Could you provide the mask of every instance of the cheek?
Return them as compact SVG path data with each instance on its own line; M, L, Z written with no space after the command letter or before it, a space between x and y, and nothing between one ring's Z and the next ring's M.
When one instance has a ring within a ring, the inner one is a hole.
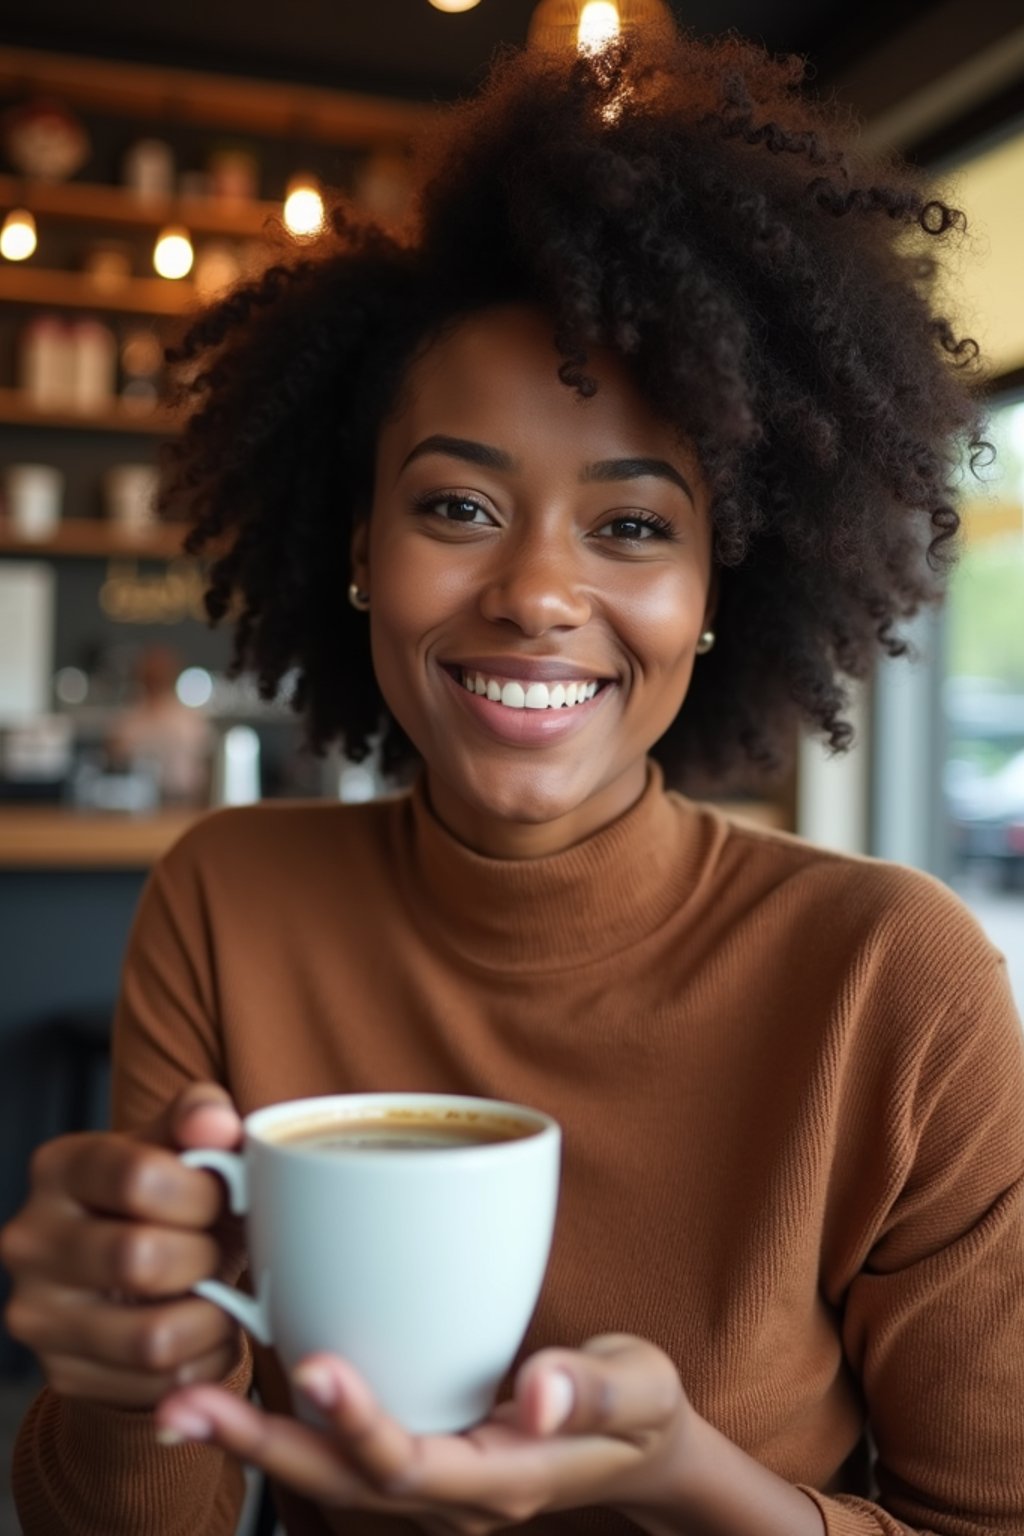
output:
M690 674L695 646L702 627L707 597L707 582L695 571L667 571L663 577L646 585L642 594L622 607L622 637L647 676Z

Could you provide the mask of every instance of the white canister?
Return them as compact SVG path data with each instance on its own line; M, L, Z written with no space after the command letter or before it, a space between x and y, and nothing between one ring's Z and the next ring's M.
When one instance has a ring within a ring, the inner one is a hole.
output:
M121 464L108 469L104 478L104 496L106 516L120 528L128 532L141 533L151 528L156 521L154 503L159 481L159 471L154 464Z
M112 329L96 318L82 318L73 325L73 402L76 409L86 413L99 413L109 408L115 397L117 369L117 339Z
M123 165L124 182L142 201L159 202L170 197L173 191L175 172L174 155L171 146L164 141L154 138L145 138L135 142L126 153Z
M29 541L50 539L57 531L60 521L65 478L61 470L49 465L25 463L8 466L5 472L5 486L8 524L14 536Z
M70 327L59 316L44 314L34 318L25 325L20 336L19 359L19 385L32 405L44 410L62 410L74 406L74 343Z

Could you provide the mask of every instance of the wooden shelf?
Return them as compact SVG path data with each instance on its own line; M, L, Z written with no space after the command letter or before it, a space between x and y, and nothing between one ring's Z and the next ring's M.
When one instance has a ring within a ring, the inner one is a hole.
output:
M300 135L303 140L365 148L405 145L437 117L437 108L428 103L395 100L288 83L242 79L233 76L80 57L30 49L0 48L0 93L21 99L29 89L87 109L149 121L157 120L239 130L286 139Z
M37 216L156 229L172 222L185 224L193 234L208 234L239 238L258 237L269 221L281 219L282 203L258 201L238 202L212 198L146 201L127 189L109 185L72 182L54 184L0 175L0 208L25 207Z
M36 405L19 390L0 387L0 424L36 426L47 428L126 433L156 436L172 435L180 428L181 417L165 407L158 406L144 412L131 411L116 403L101 413L90 413L44 409Z
M45 540L30 540L17 537L6 525L0 523L0 554L46 555L52 557L136 558L171 559L183 557L182 545L187 528L161 522L145 535L127 531L100 519L68 518L62 522L53 536Z
M167 810L145 815L87 812L53 806L0 805L0 868L86 869L91 868L145 868L155 862L204 812L200 810Z
M0 272L0 302L97 311L179 316L201 307L193 283L159 278L129 278L115 288L100 286L86 274L14 266L6 262Z

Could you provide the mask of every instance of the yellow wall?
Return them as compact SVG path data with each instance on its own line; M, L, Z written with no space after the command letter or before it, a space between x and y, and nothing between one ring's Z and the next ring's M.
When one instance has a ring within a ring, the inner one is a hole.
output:
M945 286L951 315L961 332L974 336L982 346L987 371L997 375L1024 366L1024 131L965 164L941 180L941 191L968 214L968 234L961 257L954 265Z

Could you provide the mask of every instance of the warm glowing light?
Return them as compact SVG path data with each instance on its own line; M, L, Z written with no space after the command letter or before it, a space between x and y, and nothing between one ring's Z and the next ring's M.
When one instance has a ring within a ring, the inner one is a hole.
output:
M582 52L599 51L619 36L621 25L618 7L612 0L587 0L580 15L577 32L577 47Z
M283 212L284 223L290 232L297 237L309 237L319 232L324 223L324 207L322 198L314 178L304 173L292 178L288 185Z
M37 245L36 225L33 215L25 209L16 209L9 212L0 231L0 255L11 261L25 260L33 254Z
M470 10L478 4L480 0L430 0L431 5L442 12L451 13L458 13Z
M153 260L155 269L160 276L169 279L181 279L189 273L193 264L194 254L189 232L182 226L167 226L161 232L154 247Z
M678 36L674 14L666 0L538 0L530 20L527 37L527 48L536 53L564 54L573 50L597 55L620 38L640 37L652 43L662 39L669 45Z

